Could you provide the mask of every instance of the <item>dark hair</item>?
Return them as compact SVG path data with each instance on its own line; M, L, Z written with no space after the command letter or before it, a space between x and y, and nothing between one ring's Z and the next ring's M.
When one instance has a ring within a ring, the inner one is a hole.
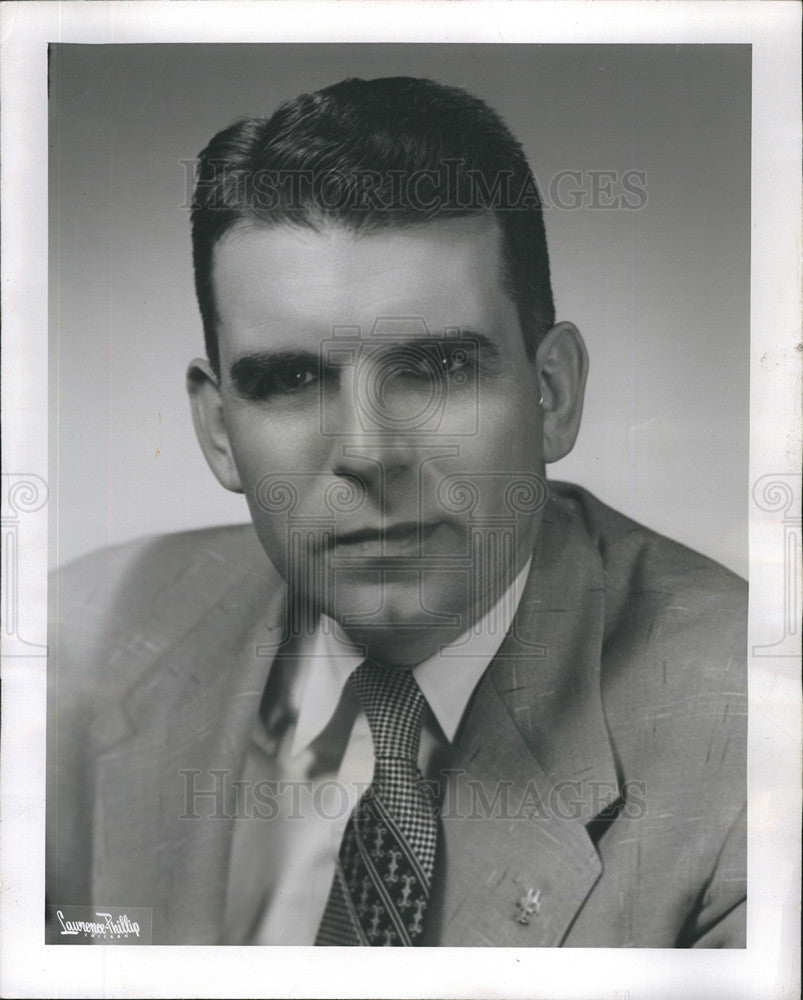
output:
M358 232L492 211L500 227L504 286L515 304L530 357L542 336L555 322L541 199L522 148L497 114L482 101L461 89L422 79L399 77L370 80L348 79L313 93L302 95L280 106L270 119L242 119L217 134L199 156L191 218L195 286L203 322L207 355L215 371L219 373L218 322L211 279L215 243L232 227L243 222L266 226L288 223L314 227L331 219Z

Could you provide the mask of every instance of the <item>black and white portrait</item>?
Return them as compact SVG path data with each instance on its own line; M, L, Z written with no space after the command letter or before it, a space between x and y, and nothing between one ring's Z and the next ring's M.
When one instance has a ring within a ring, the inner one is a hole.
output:
M203 960L235 945L246 964L288 955L362 969L368 947L416 948L428 963L451 947L467 957L590 949L746 954L750 940L748 856L748 665L778 638L748 631L749 501L768 512L780 489L751 466L751 278L754 64L751 44L581 44L301 41L157 44L109 38L93 45L52 38L47 51L47 470L47 636L39 647L48 688L41 942L50 945L193 945Z
M56 305L57 425L58 537L105 544L54 571L53 828L48 902L56 941L67 941L65 903L142 912L156 944L744 947L745 937L745 583L718 560L744 564L744 522L736 505L746 474L749 229L749 51L745 48L378 47L365 54L337 47L99 49L55 46L51 51L54 265L61 277ZM227 491L239 504L240 525L207 524ZM581 437L585 446L568 482L553 470ZM123 540L116 513L147 536ZM586 384L596 384L596 402L583 417ZM87 480L98 484L82 527ZM80 407L67 386L90 383ZM676 512L678 542L660 532ZM145 472L130 453L150 446ZM184 434L160 441L167 420Z

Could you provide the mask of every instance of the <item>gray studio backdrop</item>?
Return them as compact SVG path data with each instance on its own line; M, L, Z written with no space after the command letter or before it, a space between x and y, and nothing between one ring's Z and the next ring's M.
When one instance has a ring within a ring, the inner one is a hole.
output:
M187 360L203 351L190 260L188 194L189 163L217 130L240 116L269 115L280 101L349 76L415 75L464 86L496 107L524 145L544 195L558 318L574 320L586 338L592 363L583 424L574 453L550 469L551 476L579 482L612 506L746 574L747 553L750 231L750 51L748 46L316 45L153 45L53 46L50 55L50 565L61 564L93 549L148 534L249 519L244 500L216 485L196 444L183 388Z

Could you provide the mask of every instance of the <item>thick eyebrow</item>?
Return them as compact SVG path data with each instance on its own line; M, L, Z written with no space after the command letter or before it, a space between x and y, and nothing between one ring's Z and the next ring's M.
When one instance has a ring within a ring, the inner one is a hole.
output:
M318 352L306 351L254 351L247 354L242 354L230 364L229 373L233 382L237 383L250 378L254 375L262 375L279 365L305 364L318 365Z
M321 353L295 350L253 352L240 356L230 366L229 373L234 386L238 392L246 394L253 391L261 379L280 368L287 366L298 366L316 370L321 362ZM376 338L364 341L374 346L386 345L390 351L394 349L457 346L467 341L475 344L489 361L497 359L500 353L498 345L484 334L467 330L447 337L422 337L406 339ZM332 339L327 344L338 344L337 339ZM344 347L349 342L343 338Z
M460 346L468 341L476 345L487 359L494 360L498 358L500 354L499 346L486 335L469 330L462 330L457 334L440 337L422 337L396 341L392 338L388 338L389 345L403 347L422 347L433 346L444 348ZM382 338L377 338L370 343L382 343Z

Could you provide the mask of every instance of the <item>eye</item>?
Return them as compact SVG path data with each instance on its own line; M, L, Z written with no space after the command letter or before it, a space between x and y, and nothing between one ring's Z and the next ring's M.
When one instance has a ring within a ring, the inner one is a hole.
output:
M267 379L273 390L281 392L295 392L315 382L317 378L317 371L313 371L308 365L297 363L288 363L278 367Z
M402 347L398 350L388 354L383 360L386 377L431 381L438 378L448 378L459 384L467 379L474 366L473 357L465 346L435 341L427 344L416 344L411 347Z
M302 361L287 361L273 364L270 370L261 372L251 385L247 387L245 393L248 397L258 400L269 400L276 397L289 396L301 393L316 384L318 380L318 371L316 365Z
M444 373L452 377L458 377L455 379L459 382L465 379L468 375L472 367L472 360L467 350L461 346L452 346L450 345L443 348L441 363L442 369Z
M474 383L478 374L478 367L476 353L473 349L462 344L441 343L439 351L439 367L442 375L453 387L467 386Z

